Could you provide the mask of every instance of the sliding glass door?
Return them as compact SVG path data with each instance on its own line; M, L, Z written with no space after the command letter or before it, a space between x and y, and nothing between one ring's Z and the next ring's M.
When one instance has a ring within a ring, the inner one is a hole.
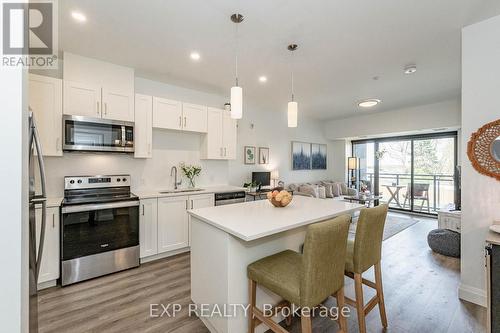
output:
M457 195L457 188L455 180L457 157L457 150L456 146L457 136L456 132L364 140L352 142L353 155L359 158L359 165L357 186L359 190L367 190L382 197L380 202L389 204L390 208L399 210L410 211L428 214L436 214L438 209L454 205Z

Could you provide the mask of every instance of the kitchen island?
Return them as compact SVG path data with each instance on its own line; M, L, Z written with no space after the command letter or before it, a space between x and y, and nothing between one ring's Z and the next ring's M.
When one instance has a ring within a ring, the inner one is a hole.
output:
M196 306L197 314L212 333L247 332L247 320L244 308L248 303L248 282L246 273L247 265L266 256L288 249L298 251L304 240L307 225L345 214L351 214L365 206L336 200L325 200L299 196L295 196L289 206L282 208L275 208L266 200L223 206L197 209L188 211L191 217L191 298ZM268 304L276 304L281 300L269 291L257 288L257 305ZM268 329L261 324L256 331L263 332Z

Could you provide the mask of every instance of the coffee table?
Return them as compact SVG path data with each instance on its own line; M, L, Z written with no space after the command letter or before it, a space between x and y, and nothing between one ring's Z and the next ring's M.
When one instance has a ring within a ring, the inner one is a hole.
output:
M366 205L366 207L370 207L372 202L382 199L382 196L378 195L373 195L369 194L371 195L366 195L348 196L344 196L344 201L355 202Z

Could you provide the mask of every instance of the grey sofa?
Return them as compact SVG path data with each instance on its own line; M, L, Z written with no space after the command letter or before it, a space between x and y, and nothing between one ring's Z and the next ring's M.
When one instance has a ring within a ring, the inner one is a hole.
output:
M290 183L284 188L289 191L293 191L293 195L299 195L311 197L315 197L313 194L301 192L299 187L306 185L312 185L323 186L327 183L336 183L340 184L341 190L340 195L333 198L326 198L329 200L342 200L344 196L355 196L359 193L356 189L350 188L343 182L341 182L330 180L324 180L320 181L311 182L303 183Z

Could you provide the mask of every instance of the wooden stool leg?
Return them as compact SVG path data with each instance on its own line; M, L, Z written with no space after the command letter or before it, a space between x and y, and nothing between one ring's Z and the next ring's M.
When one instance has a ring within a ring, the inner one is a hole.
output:
M310 313L306 315L305 314L301 315L301 332L304 333L312 333L312 326L311 315Z
M363 291L362 282L362 278L361 274L355 273L354 276L355 285L356 305L358 321L359 328L359 332L362 333L366 333L366 326L364 308Z
M388 326L385 307L383 291L382 278L381 268L381 264L380 262L375 265L375 279L377 295L378 299L378 303L381 320L383 327L387 327Z
M338 317L339 315L340 332L345 333L349 332L348 331L346 318L342 315L342 310L345 305L344 288L343 286L336 294L337 304L338 312L339 310Z
M248 316L248 333L254 333L255 331L254 310L254 309L256 302L256 282L252 280L249 280L249 302L250 306Z

